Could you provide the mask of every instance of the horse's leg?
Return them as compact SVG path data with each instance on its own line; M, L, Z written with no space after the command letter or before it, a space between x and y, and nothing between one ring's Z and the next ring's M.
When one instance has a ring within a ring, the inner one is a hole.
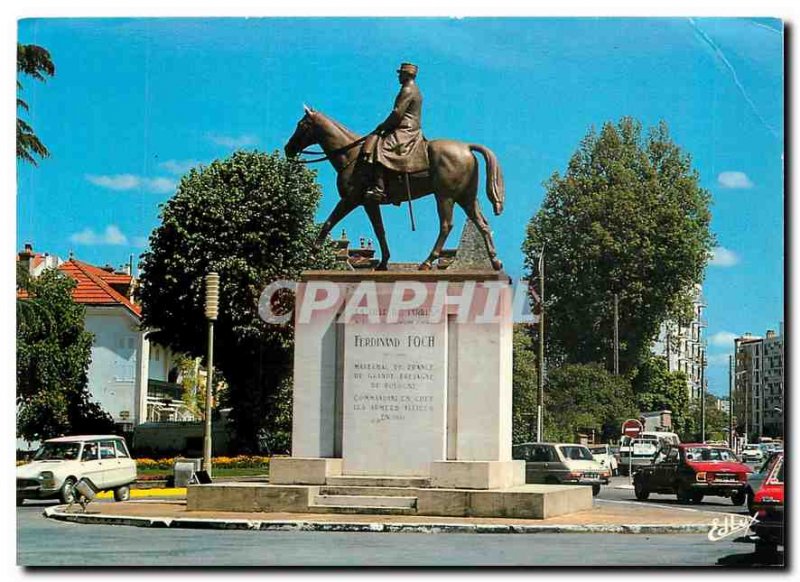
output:
M379 204L369 203L364 205L365 210L378 240L381 252L381 261L375 270L382 271L386 271L390 255L382 219L382 216Z
M448 236L452 229L454 199L451 195L439 193L436 194L437 203L437 207L440 223L440 229L439 234L432 250L428 257L423 263L419 265L419 270L429 270L433 267L433 262L438 259Z
M476 195L473 195L470 200L460 203L468 218L475 224L483 238L492 266L496 270L501 270L503 266L501 261L498 259L491 232L488 222L482 213Z
M323 224L316 240L316 244L321 244L327 237L330 232L336 225L340 221L352 211L357 204L348 198L341 198L337 204L331 212L329 216Z

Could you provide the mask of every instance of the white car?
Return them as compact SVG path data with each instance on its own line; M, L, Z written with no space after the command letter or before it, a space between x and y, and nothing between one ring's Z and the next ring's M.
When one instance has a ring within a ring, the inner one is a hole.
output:
M137 479L136 464L132 458L122 437L111 435L90 435L53 438L45 441L35 454L31 462L17 467L17 505L21 505L25 499L43 499L58 498L64 503L75 502L75 484L82 479L87 479L100 491L113 491L115 501L126 501L130 496L130 485Z
M605 444L606 445L597 445L589 447L590 450L595 461L599 462L604 468L610 470L611 475L618 475L618 462L609 445Z
M760 445L756 444L747 444L742 450L741 454L742 458L745 462L752 461L759 462L764 459L764 454L762 450Z

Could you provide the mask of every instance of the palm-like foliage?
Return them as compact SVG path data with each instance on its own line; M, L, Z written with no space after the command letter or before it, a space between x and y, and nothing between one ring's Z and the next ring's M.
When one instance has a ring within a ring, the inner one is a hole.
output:
M49 52L45 48L35 45L24 45L18 43L17 62L17 74L25 74L37 80L44 82L55 74L55 68ZM16 157L30 163L34 166L38 165L35 156L42 158L49 157L49 152L45 145L38 138L29 124L18 117L16 127ZM17 107L29 112L29 105L18 96L17 101ZM23 86L18 78L17 83L18 92L22 90Z

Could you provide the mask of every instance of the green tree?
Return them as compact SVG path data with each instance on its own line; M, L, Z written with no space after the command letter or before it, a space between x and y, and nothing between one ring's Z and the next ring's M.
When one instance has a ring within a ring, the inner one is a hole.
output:
M566 364L549 372L545 389L545 438L549 441L561 441L574 442L577 433L594 431L604 442L614 438L618 438L622 422L628 418L639 416L635 407L632 389L628 380L622 376L614 376L598 364Z
M38 81L46 82L47 77L52 77L55 73L55 68L49 52L42 47L35 45L25 45L18 43L17 48L17 74L27 75ZM49 151L35 134L33 128L21 118L17 117L16 128L16 157L36 166L37 162L35 156L42 158L49 157ZM27 112L29 108L28 104L18 96L17 101L17 107ZM22 91L23 87L18 77L17 84L18 94Z
M672 140L664 123L652 128L644 138L640 123L625 117L618 124L606 123L598 135L591 129L570 160L564 176L556 173L545 183L546 193L543 205L529 223L523 249L527 270L534 272L540 249L544 246L547 269L546 305L549 360L577 363L604 362L609 369L613 351L613 297L617 293L619 301L620 372L631 370L646 355L661 323L669 317L686 318L693 286L701 281L714 241L710 229L710 194L700 187L698 174L689 157Z
M257 315L260 292L273 280L296 278L304 269L333 267L334 257L331 245L314 245L318 229L313 220L321 193L313 172L274 153L236 152L230 157L190 171L181 180L174 196L161 208L161 224L151 233L149 249L142 257L141 297L144 325L157 330L157 340L180 352L202 357L206 354L207 322L204 315L204 275L215 270L220 276L220 311L215 327L215 366L223 372L228 385L226 397L239 446L243 450L255 450L263 433L279 423L281 411L273 401L282 383L291 376L293 330L291 326L266 325Z
M673 428L676 433L683 439L691 438L695 430L695 416L690 408L688 377L683 371L669 372L666 358L651 354L641 362L637 369L632 372L632 384L636 399L636 403L640 412L667 410L671 411Z
M710 394L706 394L705 419L705 426L706 432L705 437L707 441L720 441L728 439L727 428L728 430L728 416L716 406L717 398ZM694 400L689 404L688 413L690 418L689 429L685 437L681 435L682 440L700 442L702 439L702 427L701 423L702 411L700 404L700 398Z
M72 300L71 292L76 283L70 278L53 269L34 279L25 276L22 280L22 297L17 303L17 435L28 440L40 440L71 433L76 434L108 433L114 431L113 419L96 403L91 401L87 386L87 372L91 356L92 335L84 329L84 308Z
M519 325L514 327L513 342L513 401L512 440L514 444L531 441L534 437L532 429L535 425L536 421L538 386L538 377L536 363L536 354L532 342L530 329L526 326Z

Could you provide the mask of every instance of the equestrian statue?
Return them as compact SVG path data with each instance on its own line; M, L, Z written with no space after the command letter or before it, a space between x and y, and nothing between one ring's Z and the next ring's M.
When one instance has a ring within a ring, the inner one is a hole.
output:
M416 83L418 66L404 62L397 71L401 88L391 113L371 134L361 137L323 113L304 105L304 114L284 149L288 158L313 153L305 150L315 144L321 146L323 157L301 163L330 161L337 173L337 188L341 198L319 231L318 242L323 241L335 226L357 206L363 206L374 229L381 251L381 260L376 270L386 270L390 255L380 209L381 204L399 204L408 201L413 230L414 222L411 200L431 194L435 195L440 225L439 234L429 255L419 266L420 271L432 269L440 254L452 228L454 204L458 204L482 235L493 269L502 270L502 262L498 259L491 232L477 200L478 180L478 164L473 152L479 152L486 162L486 193L496 216L502 213L504 201L504 183L499 163L492 151L481 145L441 139L428 141L423 136L421 127L422 95Z

